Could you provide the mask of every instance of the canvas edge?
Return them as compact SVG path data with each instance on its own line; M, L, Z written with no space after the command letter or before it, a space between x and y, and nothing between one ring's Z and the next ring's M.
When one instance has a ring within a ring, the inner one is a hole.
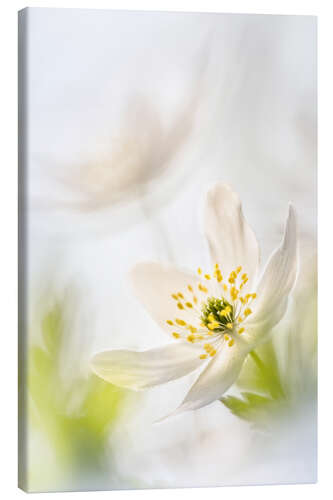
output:
M27 281L26 276L26 249L27 208L26 197L27 157L27 80L27 65L28 45L27 33L28 15L29 9L25 8L18 12L18 124L18 487L28 493L27 454L27 393L26 389L27 363L26 355L27 327L26 286Z

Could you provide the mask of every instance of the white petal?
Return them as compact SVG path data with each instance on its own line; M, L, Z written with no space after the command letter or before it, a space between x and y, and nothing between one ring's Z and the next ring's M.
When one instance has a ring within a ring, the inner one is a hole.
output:
M281 320L286 310L288 302L288 296L292 289L296 279L298 258L296 216L294 208L290 204L284 237L279 247L274 251L269 260L257 287L257 297L253 303L255 307L253 315L248 319L247 324L252 329L256 329L263 334L270 329Z
M205 230L209 245L211 256L213 263L219 263L223 274L227 277L231 271L236 269L238 266L242 266L243 273L247 273L249 278L248 287L250 287L251 283L257 272L259 261L259 248L255 235L243 216L241 204L237 194L233 192L229 186L222 184L218 184L208 191L205 212Z
M149 262L144 262L136 265L130 272L130 278L134 288L134 293L144 306L153 319L167 332L171 333L175 329L171 327L165 322L168 320L173 320L177 317L190 322L194 315L193 311L180 311L177 307L177 302L170 296L174 293L181 292L185 297L189 283L194 289L199 282L198 278L194 275L188 272L179 270L173 266L159 263Z
M115 385L136 390L140 390L167 382L184 376L201 366L203 362L199 357L203 350L191 344L187 344L180 342L166 345L162 347L140 352L127 350L114 350L102 352L97 354L92 358L91 365L92 370L100 377L109 382Z
M243 342L238 341L231 347L225 344L221 347L216 355L202 372L190 390L183 402L177 410L168 416L173 416L184 411L197 409L207 405L221 397L225 392L237 379L246 356L250 348L246 346Z

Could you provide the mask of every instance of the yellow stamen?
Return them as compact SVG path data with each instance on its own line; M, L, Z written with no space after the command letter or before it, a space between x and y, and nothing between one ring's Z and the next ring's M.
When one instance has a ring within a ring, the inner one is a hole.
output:
M179 298L184 299L184 298L183 294L179 292L178 294L177 294Z
M222 317L227 317L231 312L231 308L230 306L226 306L224 310L220 311L219 314Z
M244 310L244 315L247 316L251 314L252 312L253 311L249 308L248 308Z
M245 330L244 326L243 328L242 326L238 331L239 334L242 334Z
M207 358L207 354L202 354L198 357L201 359L206 359Z
M176 318L178 319L175 320L177 324L181 326L185 326L186 324L186 322L181 319Z
M204 348L207 353L209 353L214 349L212 345L210 344L206 344L205 343Z
M175 324L170 320L167 320L166 323L170 325L171 325Z
M188 290L191 292L193 292L193 289L191 285L188 285Z
M176 300L178 301L178 296L176 294L172 294L171 297Z
M224 336L225 341L228 341L229 339L229 337L226 333Z
M193 306L191 302L186 302L185 305L189 308L193 308Z
M237 276L237 275L236 271L232 271L230 274L230 277L236 278Z
M197 328L193 327L195 326L189 325L188 324L188 329L192 332L190 333L195 333L197 332Z
M180 334L176 332L173 332L172 334L174 338L178 339L179 337L180 339Z
M198 300L196 296L193 296L193 300L195 304L197 304Z
M195 336L193 335L189 335L187 338L188 341L192 343L194 342L195 338Z
M178 308L182 310L184 309L184 306L179 302L178 301L177 306Z
M205 274L204 276L206 280L210 280L211 278L212 277L208 274Z
M215 356L216 352L216 350L214 349L212 350L211 350L209 354L210 354L211 357Z
M201 275L202 273L202 269L199 267L197 270L198 274Z
M231 323L227 323L226 326L228 329L232 329L233 328L233 324Z
M232 339L228 342L228 346L231 347L232 347L232 346L234 343L234 339Z

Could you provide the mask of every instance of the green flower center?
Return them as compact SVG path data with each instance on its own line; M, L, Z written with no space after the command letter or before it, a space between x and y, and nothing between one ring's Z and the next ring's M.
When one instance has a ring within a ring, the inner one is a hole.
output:
M225 298L221 298L209 297L202 307L201 321L207 328L213 332L223 331L227 328L232 328L234 321L234 308Z

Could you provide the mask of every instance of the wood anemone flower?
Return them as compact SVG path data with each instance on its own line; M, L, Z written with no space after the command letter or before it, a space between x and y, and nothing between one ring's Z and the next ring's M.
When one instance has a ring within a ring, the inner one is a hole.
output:
M237 379L247 355L259 344L265 341L272 329L282 318L286 312L289 296L296 280L297 268L297 236L295 210L291 204L282 241L270 257L263 271L259 274L259 247L254 233L244 218L239 198L227 185L217 184L207 194L205 210L205 230L213 265L212 273L204 273L200 267L195 274L171 266L150 262L136 264L130 275L136 295L152 317L169 335L173 341L161 347L141 352L126 350L112 350L99 353L94 356L91 363L92 369L96 374L112 384L136 390L146 389L184 376L200 368L200 374L180 406L172 415L184 411L198 409L220 398Z

